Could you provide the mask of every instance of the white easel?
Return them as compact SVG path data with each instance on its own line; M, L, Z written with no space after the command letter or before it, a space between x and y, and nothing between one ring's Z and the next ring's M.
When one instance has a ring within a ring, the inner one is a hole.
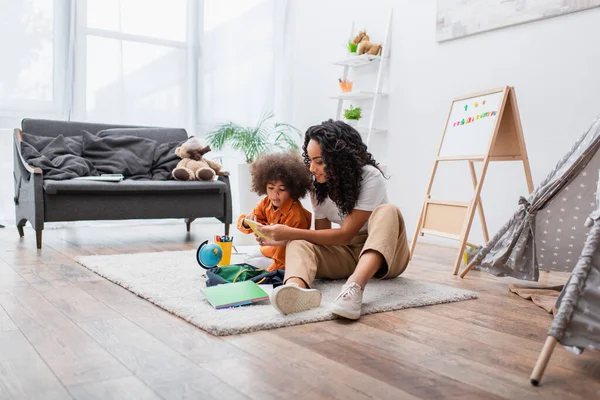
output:
M506 87L456 98L452 101L444 130L427 188L414 236L411 244L410 255L412 259L418 236L426 234L452 239L460 242L453 273L457 275L461 262L476 208L478 207L485 241L489 240L484 213L481 202L480 195L489 161L522 161L529 193L533 192L533 185L514 88ZM467 161L475 192L473 198L467 202L432 200L430 195L438 165L449 161ZM477 178L473 162L483 162L479 178ZM461 279L467 273L468 269L461 273Z

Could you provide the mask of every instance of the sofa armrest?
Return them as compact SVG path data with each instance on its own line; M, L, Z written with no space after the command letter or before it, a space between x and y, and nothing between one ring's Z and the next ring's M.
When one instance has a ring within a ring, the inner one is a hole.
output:
M218 180L224 182L227 186L228 190L225 194L225 205L224 203L225 214L222 219L220 219L223 223L227 224L231 224L233 219L232 212L232 197L230 181L229 176L222 176L218 176Z
M15 129L13 138L14 156L14 164L13 168L14 186L15 193L14 200L16 211L16 222L18 226L24 226L24 221L28 220L35 229L39 230L43 229L44 217L43 175L41 169L30 165L26 161L23 157L21 150L22 133L20 129Z
M22 176L24 176L29 180L32 174L37 174L42 175L42 169L29 165L23 157L21 150L22 134L21 129L14 129L13 144L14 142L15 158L14 162L15 164L15 171L20 170Z

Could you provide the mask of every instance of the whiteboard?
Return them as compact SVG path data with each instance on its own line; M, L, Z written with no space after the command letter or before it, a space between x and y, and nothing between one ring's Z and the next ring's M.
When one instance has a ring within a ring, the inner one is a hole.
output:
M449 118L443 138L443 141L438 156L443 157L468 156L482 156L486 154L488 150L489 143L499 116L499 112L505 92L504 90L487 94L465 99L457 100L453 102Z

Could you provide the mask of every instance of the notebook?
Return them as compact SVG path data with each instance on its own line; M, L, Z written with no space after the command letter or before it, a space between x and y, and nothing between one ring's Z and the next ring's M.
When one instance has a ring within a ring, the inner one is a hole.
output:
M73 179L80 180L100 181L115 182L123 181L124 177L122 174L103 174L99 176L86 176L73 178Z
M269 297L268 293L252 281L245 281L228 284L224 284L208 287L202 289L208 300L216 309L228 308L246 305L268 299Z
M264 238L268 240L272 240L271 238L260 232L256 229L265 226L256 221L250 219L244 218L244 222L250 227L257 236Z

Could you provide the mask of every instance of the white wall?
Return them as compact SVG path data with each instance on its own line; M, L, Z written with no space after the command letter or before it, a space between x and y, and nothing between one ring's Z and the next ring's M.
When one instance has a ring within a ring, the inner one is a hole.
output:
M376 138L375 156L388 162L392 178L389 187L389 200L399 206L404 214L409 236L413 234L449 106L453 97L507 85L515 87L535 186L541 181L600 111L600 52L600 8L507 28L442 43L435 42L436 1L372 1L367 4L354 0L324 2L313 0L291 0L290 10L294 49L294 118L292 122L302 129L335 115L336 101L326 98L337 90L337 77L342 75L342 68L330 64L344 55L344 43L348 36L353 18L368 30L374 43L381 39L389 7L394 6L390 66L388 77L390 95L388 104L390 132L385 136ZM490 165L482 194L490 235L494 234L514 212L519 196L528 193L521 163L495 163ZM439 171L433 190L433 197L449 200L466 200L473 193L467 162L463 164L447 165ZM479 243L483 241L478 219L473 224L470 240ZM452 246L456 242L441 241Z

